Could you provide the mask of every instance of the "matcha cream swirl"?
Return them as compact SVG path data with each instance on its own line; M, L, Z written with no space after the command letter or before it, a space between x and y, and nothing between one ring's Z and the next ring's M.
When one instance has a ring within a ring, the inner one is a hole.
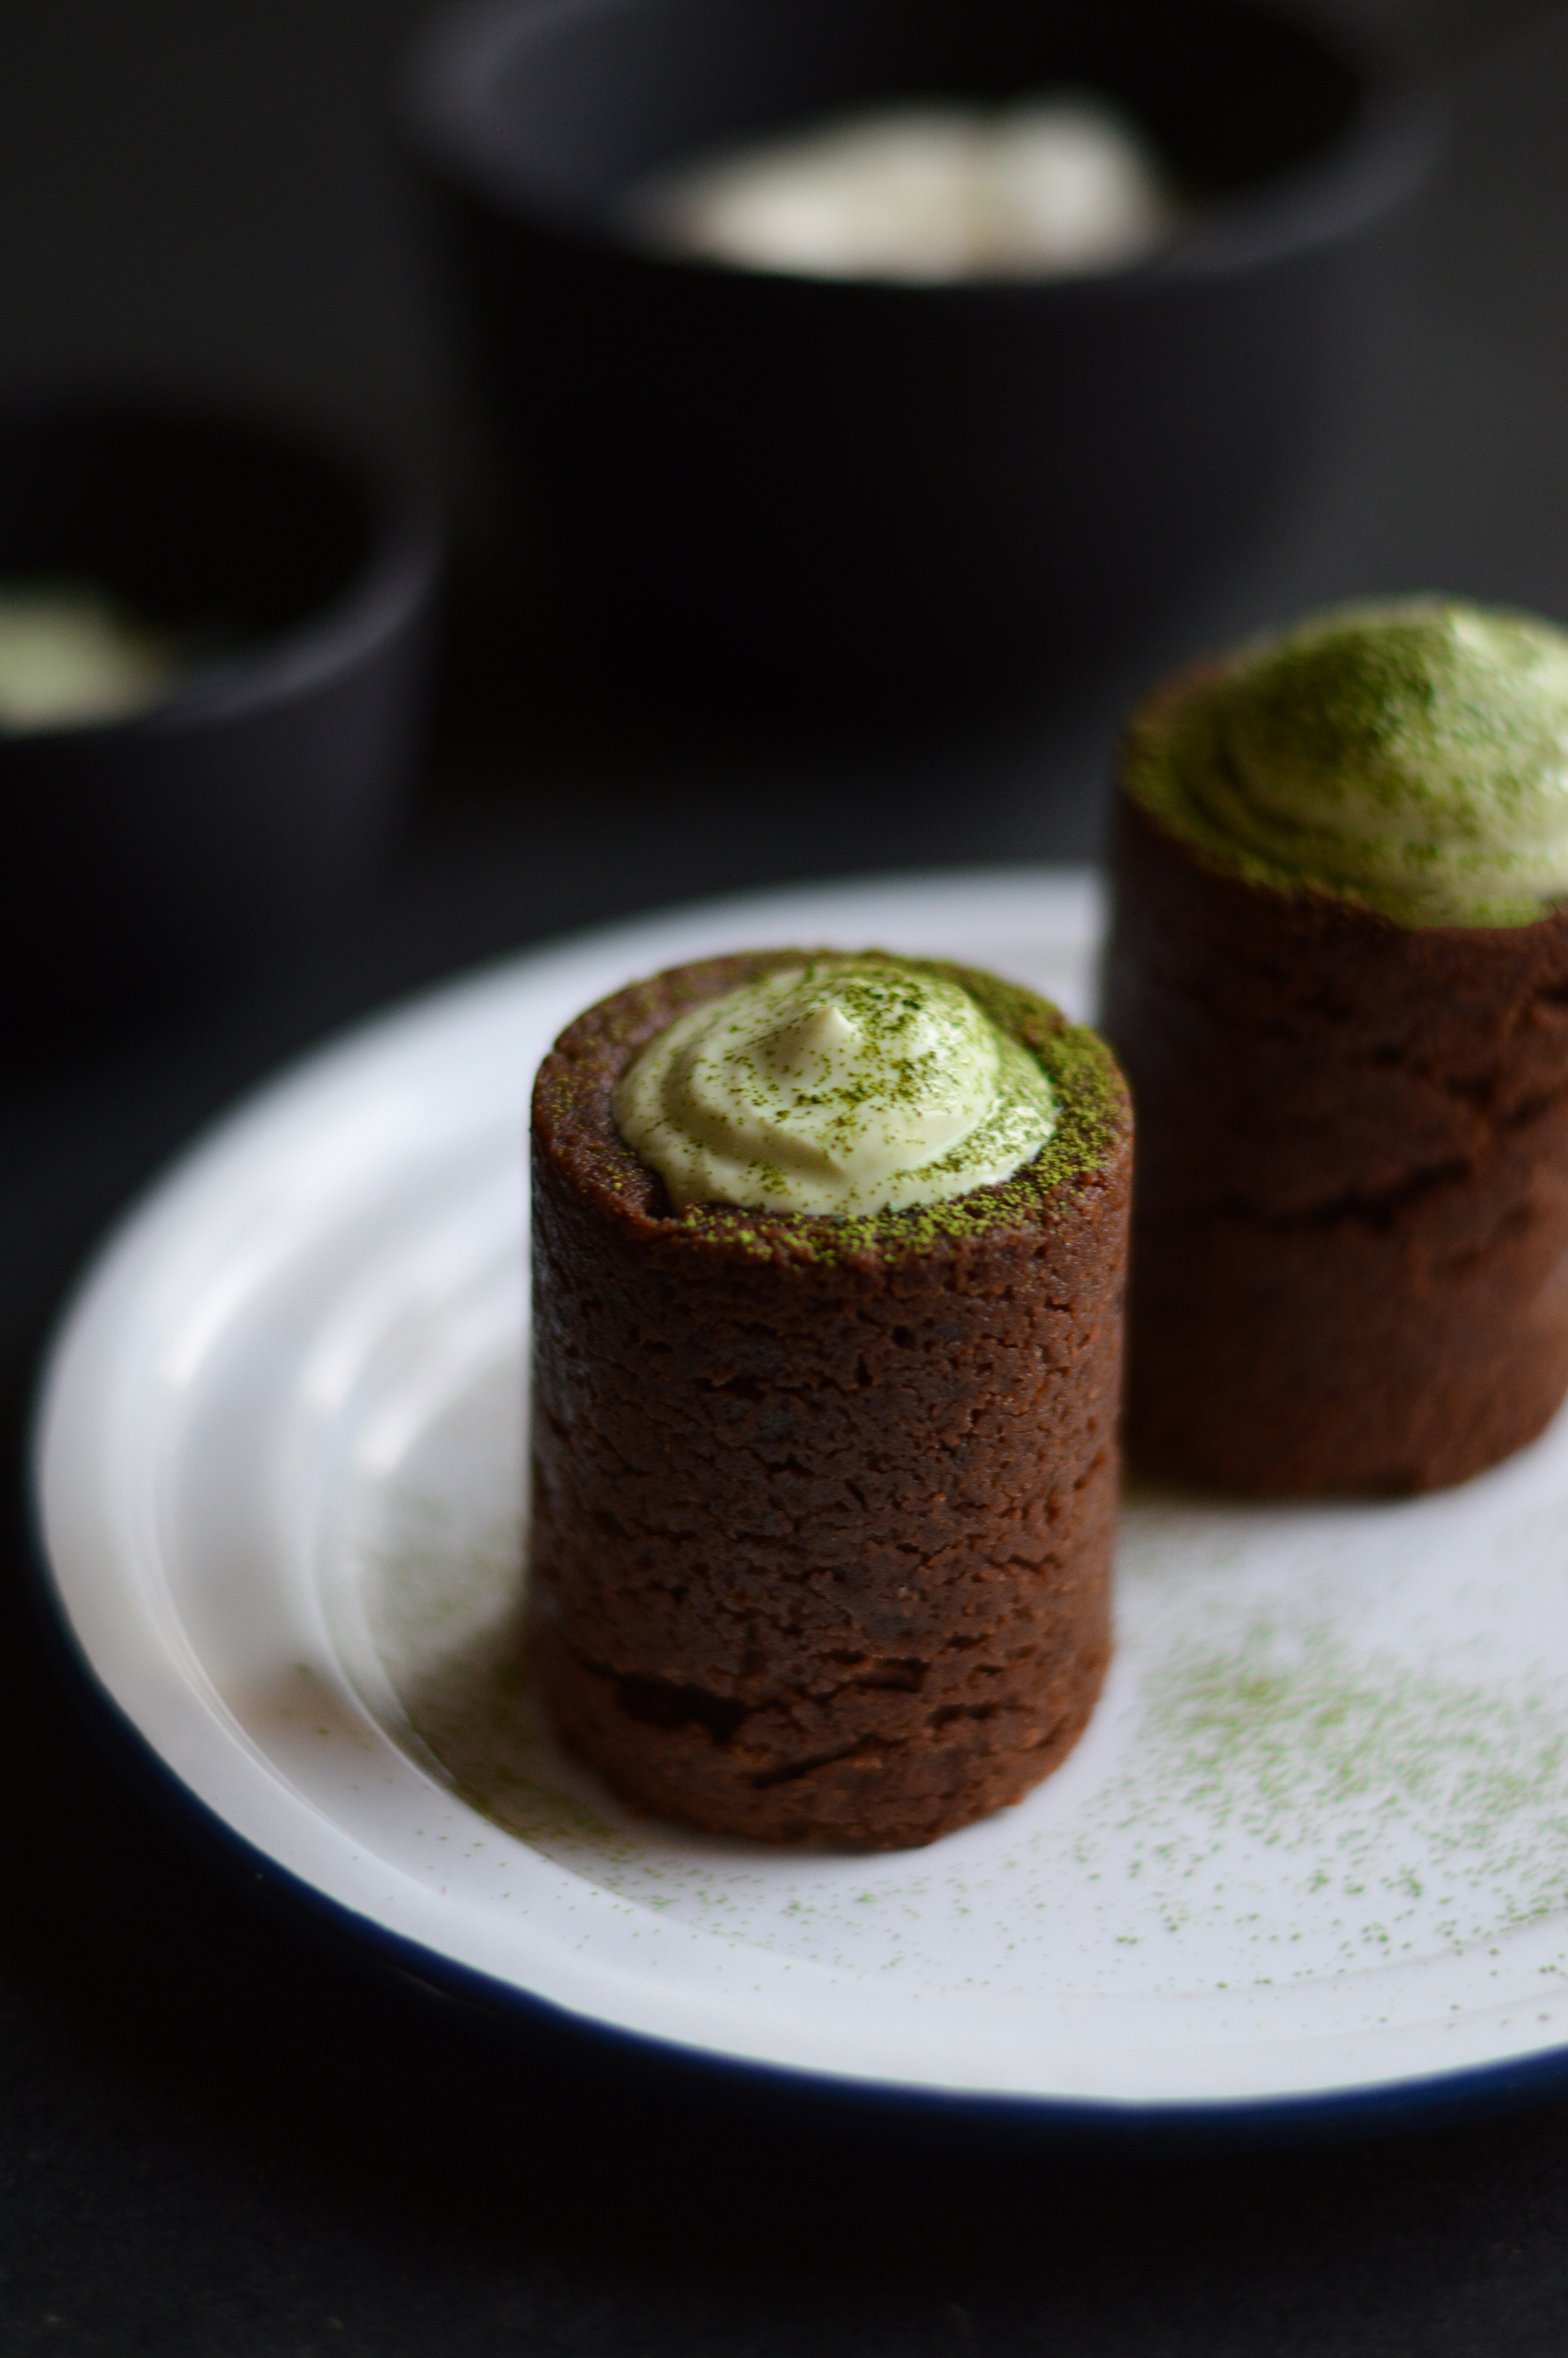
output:
M1247 881L1284 892L1323 889L1406 925L1512 926L1534 922L1568 893L1568 633L1529 616L1425 598L1336 611L1240 653L1182 700L1156 698L1132 723L1123 773L1128 793L1163 825Z
M1049 1084L1029 1050L995 1026L959 984L887 959L818 957L746 985L683 1014L642 1052L616 1088L614 1113L623 1141L664 1179L676 1209L708 1201L773 1212L858 1216L933 1203L1008 1177L1034 1158L1051 1135L1056 1117Z

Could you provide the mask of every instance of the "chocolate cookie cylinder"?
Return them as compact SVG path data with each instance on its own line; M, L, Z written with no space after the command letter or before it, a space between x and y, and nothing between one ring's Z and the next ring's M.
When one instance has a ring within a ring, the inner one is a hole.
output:
M1515 926L1403 925L1324 892L1282 892L1231 875L1123 794L1115 823L1115 915L1107 964L1105 1024L1130 1081L1140 1125L1129 1337L1128 1452L1139 1469L1261 1494L1400 1494L1452 1485L1490 1466L1541 1433L1568 1390L1568 914Z
M1057 1127L1037 1160L1001 1184L913 1209L848 1219L697 1206L675 1215L662 1182L622 1144L611 1109L613 1088L640 1049L686 1010L806 957L787 950L704 961L655 977L593 1007L563 1033L538 1074L533 1112L534 1259L533 1525L528 1646L558 1736L633 1805L713 1833L875 1848L921 1844L1020 1797L1062 1759L1087 1723L1108 1661L1130 1139L1125 1087L1104 1044L1032 994L965 969L935 967L1038 1057L1056 1095Z

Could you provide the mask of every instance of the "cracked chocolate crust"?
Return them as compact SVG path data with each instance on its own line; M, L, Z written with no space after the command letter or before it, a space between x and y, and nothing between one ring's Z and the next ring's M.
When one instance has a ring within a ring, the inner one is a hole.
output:
M1058 1155L1045 1171L955 1200L968 1215L935 1221L917 1210L865 1222L704 1209L674 1217L661 1183L620 1141L610 1105L615 1082L639 1047L684 1009L805 953L701 961L615 995L569 1026L540 1071L534 1108L533 1520L528 1648L558 1736L633 1805L709 1832L871 1849L922 1844L1022 1795L1067 1753L1087 1720L1108 1662L1130 1135L1125 1089L1105 1048L1033 995L949 968L1039 1054L1059 1097Z
M1105 1024L1132 1086L1140 1129L1129 1337L1128 1452L1141 1471L1262 1495L1400 1495L1444 1487L1480 1472L1538 1435L1568 1391L1568 911L1518 928L1404 927L1327 894L1278 892L1224 873L1125 795L1119 797L1114 853L1115 914L1106 968Z

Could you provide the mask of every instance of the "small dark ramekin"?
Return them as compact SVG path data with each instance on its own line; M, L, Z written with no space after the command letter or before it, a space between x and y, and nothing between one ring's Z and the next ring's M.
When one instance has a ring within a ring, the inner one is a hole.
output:
M0 736L0 792L6 857L0 864L0 972L13 1039L24 1044L192 991L314 941L367 882L397 817L416 749L438 557L435 517L421 499L284 427L143 400L16 400L0 407L0 580L90 581L189 641L195 660L163 700L126 719Z
M404 107L411 140L447 220L467 311L521 481L546 626L556 623L591 676L635 678L698 700L761 689L780 711L823 690L913 695L1049 673L1210 570L1257 527L1315 438L1357 341L1357 284L1373 235L1421 179L1435 146L1431 113L1394 103L1374 75L1324 36L1254 0L480 0L437 22L412 59ZM1054 85L1107 91L1147 124L1195 202L1184 233L1144 264L1083 278L914 285L816 280L639 251L621 232L618 209L628 187L671 158L860 105L938 93L1002 99Z

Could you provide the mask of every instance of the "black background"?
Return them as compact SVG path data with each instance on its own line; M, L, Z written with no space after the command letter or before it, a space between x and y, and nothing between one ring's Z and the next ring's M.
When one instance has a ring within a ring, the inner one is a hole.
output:
M127 1194L232 1093L331 1026L432 977L554 932L667 899L814 874L996 860L1092 858L1116 715L1152 671L1195 649L1339 594L1442 587L1568 615L1568 19L1527 27L1459 77L1448 161L1393 261L1357 403L1325 468L1230 575L1054 705L912 737L892 717L827 742L645 733L561 696L484 612L481 566L490 475L411 208L382 133L388 64L420 10L406 0L15 0L0 16L0 382L71 375L207 387L283 405L442 478L463 522L451 642L432 751L405 848L362 922L257 983L143 1031L0 1075L0 1374L18 1499L27 1394L49 1319L82 1253ZM155 1824L86 1736L28 1617L19 1504L0 1599L1 2055L0 2349L231 2358L276 2353L1512 2353L1558 2352L1568 2338L1568 2106L1363 2146L1189 2159L949 2156L730 2120L500 2050L370 1985L243 1903ZM1522 10L1453 4L1388 17L1412 64L1452 57Z

